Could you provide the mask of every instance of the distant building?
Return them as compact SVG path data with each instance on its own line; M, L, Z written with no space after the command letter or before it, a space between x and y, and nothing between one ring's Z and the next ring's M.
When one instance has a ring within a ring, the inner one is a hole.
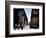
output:
M22 27L23 30L24 24L26 24L27 23L28 25L28 20L26 14L24 10L25 9L14 9L14 28L20 28ZM17 24L17 27L16 26L15 24ZM20 26L19 27L19 25L20 25Z
M31 20L30 24L30 28L39 28L39 9L32 9Z

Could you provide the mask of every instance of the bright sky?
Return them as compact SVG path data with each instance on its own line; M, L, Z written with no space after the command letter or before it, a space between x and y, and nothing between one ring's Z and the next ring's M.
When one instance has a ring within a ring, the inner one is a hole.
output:
M30 19L31 17L31 13L32 9L30 8L24 8L26 14L28 19L28 23L32 20Z

